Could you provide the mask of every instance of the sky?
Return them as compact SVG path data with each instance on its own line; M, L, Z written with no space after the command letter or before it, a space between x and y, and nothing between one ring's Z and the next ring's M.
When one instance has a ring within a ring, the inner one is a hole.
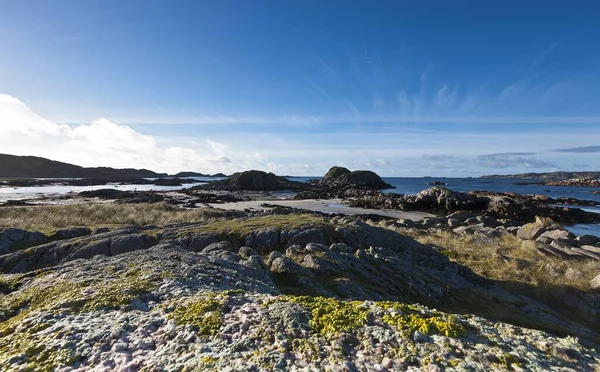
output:
M570 1L373 1L253 0L237 1L73 0L0 0L0 153L41 156L80 165L146 168L162 172L194 171L212 173L259 169L283 175L319 176L335 165L372 170L384 176L439 176L458 177L531 172L600 170L600 2L589 0Z

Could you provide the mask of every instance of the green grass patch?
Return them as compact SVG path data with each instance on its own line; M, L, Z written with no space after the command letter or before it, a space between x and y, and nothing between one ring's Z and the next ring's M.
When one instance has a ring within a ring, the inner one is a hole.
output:
M205 232L212 232L226 235L245 236L255 231L267 228L276 228L284 230L292 230L307 225L315 225L324 226L329 224L323 218L307 214L290 214L286 215L271 215L249 218L227 219L223 219L210 222L200 227L194 228L194 231ZM188 230L183 233L193 232Z

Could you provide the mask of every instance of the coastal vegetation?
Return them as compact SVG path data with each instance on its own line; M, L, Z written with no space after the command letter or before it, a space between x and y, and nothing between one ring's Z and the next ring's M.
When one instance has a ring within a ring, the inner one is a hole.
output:
M403 231L425 245L436 247L453 261L468 267L478 274L496 281L505 282L518 282L542 288L554 288L559 285L578 290L590 290L589 283L600 271L600 261L592 260L567 260L540 254L535 248L537 242L529 240L522 240L510 234L504 234L497 238L492 239L473 235L458 235L448 231L427 232ZM557 298L561 295L556 293Z
M112 225L163 225L171 223L197 222L225 216L230 212L212 208L185 209L176 207L166 203L149 203L131 204L109 203L80 203L80 204L46 205L23 207L0 207L0 227L7 227L31 230L45 231L59 228L81 226L90 227Z

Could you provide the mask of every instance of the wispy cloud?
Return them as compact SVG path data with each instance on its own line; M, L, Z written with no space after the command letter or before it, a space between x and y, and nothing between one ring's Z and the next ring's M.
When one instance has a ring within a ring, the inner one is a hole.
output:
M555 152L572 153L600 153L600 146L586 146L584 147L580 147L570 148L552 150Z
M488 155L481 155L477 157L479 165L490 168L510 168L514 167L542 169L558 169L557 165L549 162L529 157L520 156L512 154L492 154Z

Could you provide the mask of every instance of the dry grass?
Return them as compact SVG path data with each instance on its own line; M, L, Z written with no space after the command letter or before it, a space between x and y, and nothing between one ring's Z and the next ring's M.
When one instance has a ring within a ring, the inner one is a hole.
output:
M600 262L592 260L566 260L540 255L535 249L535 243L531 241L522 241L514 236L505 234L496 239L481 238L474 236L460 236L450 232L441 232L412 236L418 241L426 245L442 247L451 260L466 266L479 275L495 280L506 282L519 282L538 287L567 286L583 290L589 289L589 281L600 272ZM563 274L570 268L582 273L579 278L568 278Z
M49 205L30 207L8 207L0 208L0 227L8 227L32 230L45 231L64 227L83 226L89 227L107 225L163 225L171 223L205 221L211 218L222 217L228 213L222 210L206 208L190 209L185 209L174 207L165 203L141 204L126 204L102 203L100 204Z

